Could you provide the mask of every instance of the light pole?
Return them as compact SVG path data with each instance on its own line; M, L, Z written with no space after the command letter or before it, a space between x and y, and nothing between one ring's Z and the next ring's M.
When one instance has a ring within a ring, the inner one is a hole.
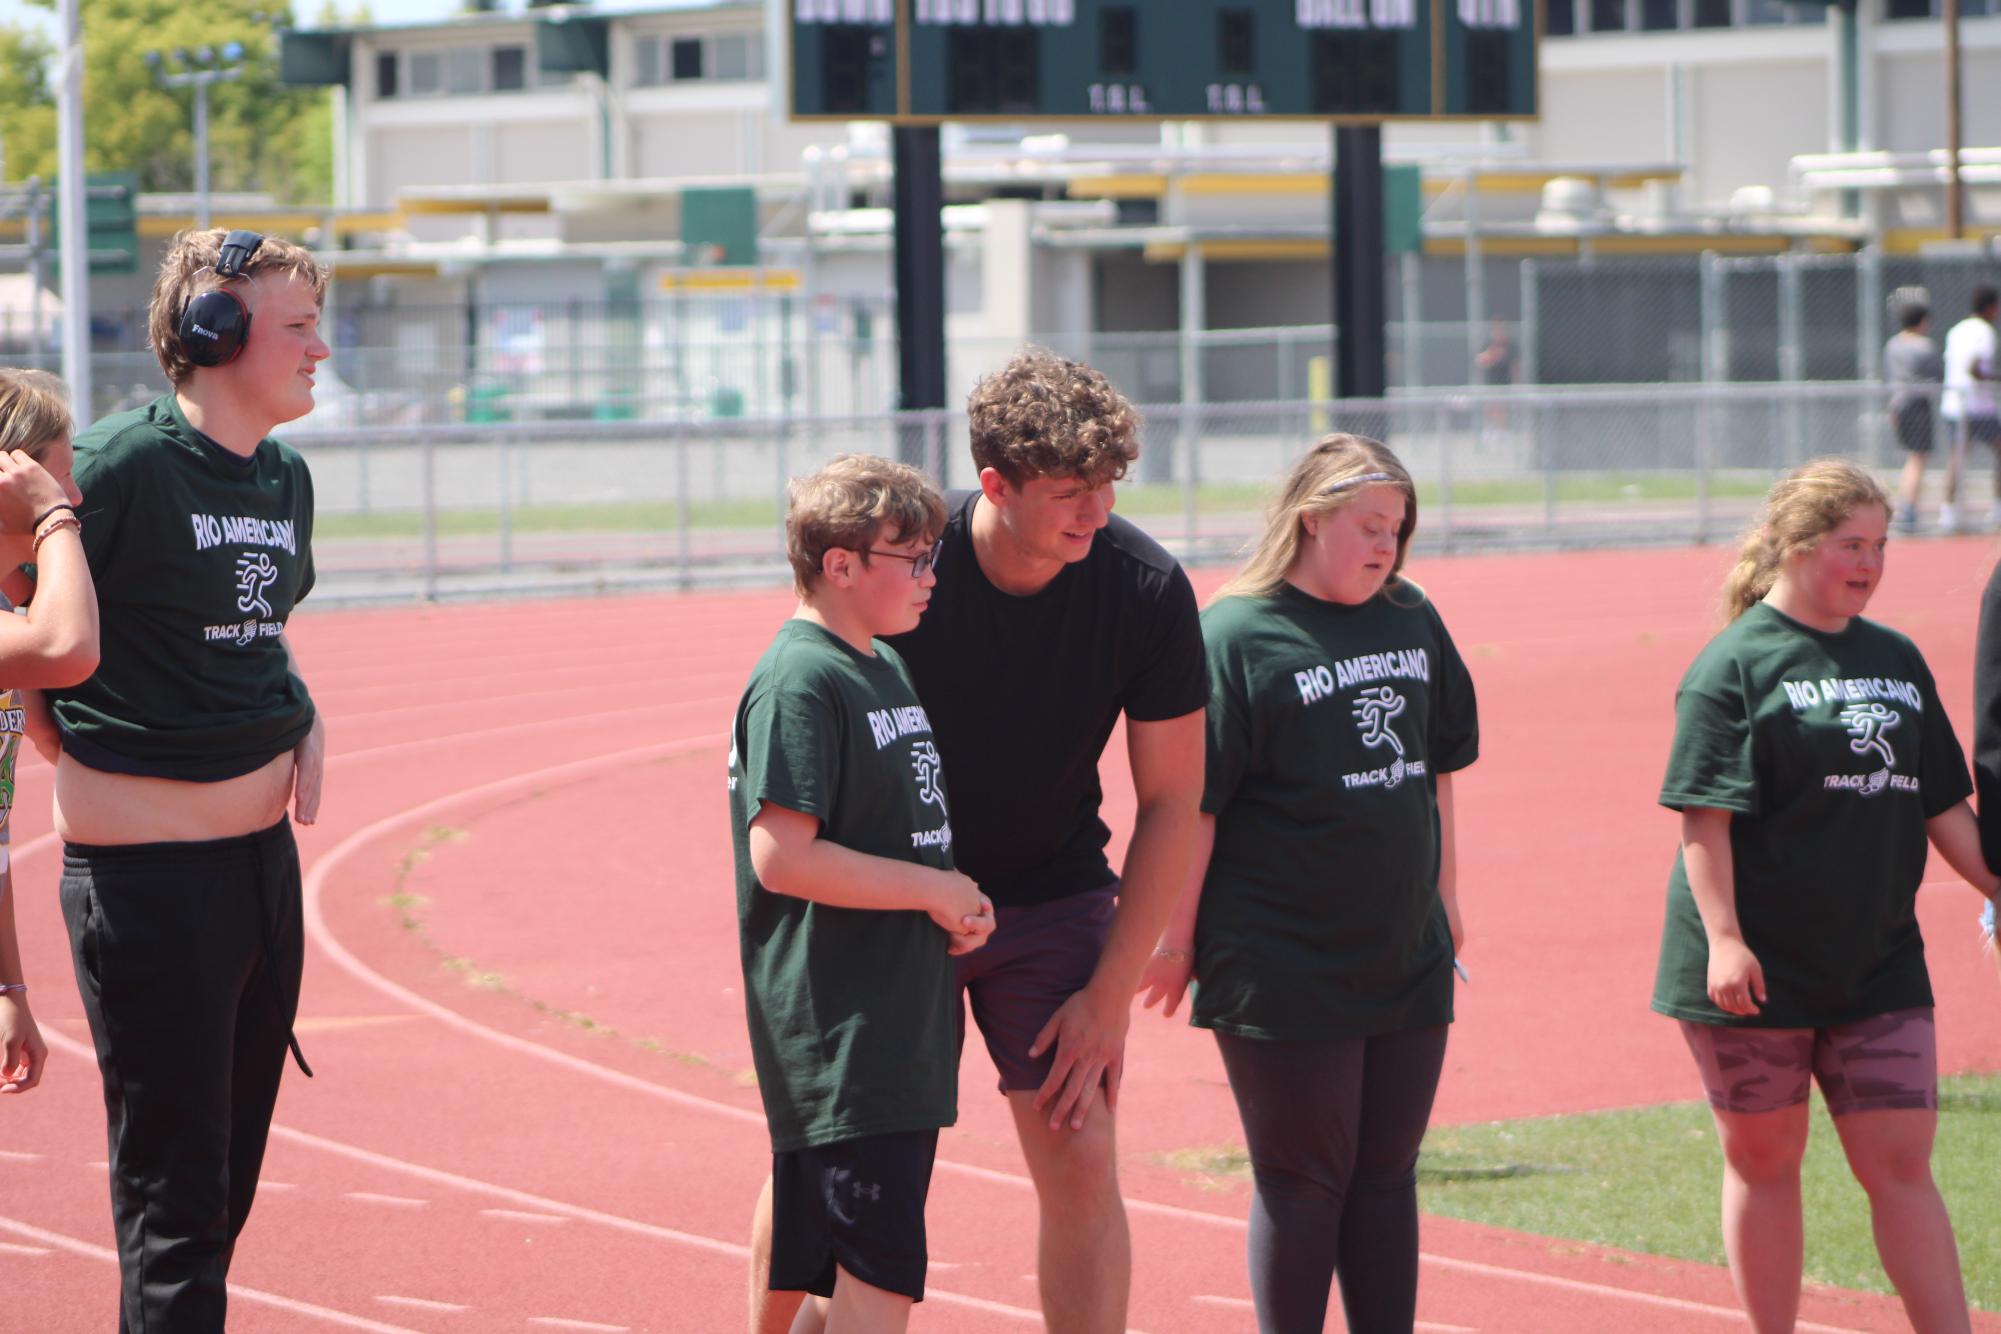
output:
M206 231L211 224L208 136L208 90L212 84L239 79L243 74L244 46L233 40L219 49L206 45L193 50L179 48L169 55L158 51L148 51L145 58L157 81L166 88L193 88L197 213L197 226Z

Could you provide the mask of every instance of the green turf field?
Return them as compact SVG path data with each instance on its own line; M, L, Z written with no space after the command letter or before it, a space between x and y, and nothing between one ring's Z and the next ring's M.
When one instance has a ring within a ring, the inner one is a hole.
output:
M1718 1222L1721 1158L1707 1105L1690 1102L1643 1109L1432 1129L1420 1163L1420 1205L1425 1212L1529 1232L1720 1265L1725 1263ZM2001 1074L1942 1080L1942 1114L1933 1167L1955 1225L1970 1301L1984 1310L2001 1310L2001 1271L1990 1261L2001 1252L2001 1093ZM1867 1291L1890 1291L1873 1249L1866 1198L1847 1171L1834 1129L1817 1094L1802 1186L1806 1224L1807 1279ZM1170 1156L1170 1165L1216 1178L1249 1178L1241 1147Z

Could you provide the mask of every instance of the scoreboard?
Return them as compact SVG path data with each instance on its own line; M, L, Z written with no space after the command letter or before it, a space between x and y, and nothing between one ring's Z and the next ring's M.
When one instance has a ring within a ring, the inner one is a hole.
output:
M1528 119L1537 115L1538 0L783 0L791 9L791 93L794 119L876 119L905 124L934 124L943 120L1297 118L1375 122L1396 119Z

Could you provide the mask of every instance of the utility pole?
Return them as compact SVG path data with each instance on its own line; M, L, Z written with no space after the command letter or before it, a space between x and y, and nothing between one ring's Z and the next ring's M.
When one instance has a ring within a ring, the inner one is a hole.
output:
M1960 24L1961 0L1943 0L1943 29L1944 33L1946 105L1946 234L1949 239L1959 240L1964 238L1964 213L1960 161L1962 130Z
M72 416L79 429L95 418L91 394L89 266L86 223L86 180L84 166L84 57L78 0L58 0L58 81L59 245L62 262L61 283L63 306L62 371L70 391Z
M242 78L244 49L240 42L230 42L219 50L205 45L193 51L178 48L171 56L180 69L168 69L167 57L160 51L148 51L145 58L157 81L165 88L193 88L193 128L196 142L195 165L198 228L205 231L211 227L209 131L208 126L208 89L216 83Z

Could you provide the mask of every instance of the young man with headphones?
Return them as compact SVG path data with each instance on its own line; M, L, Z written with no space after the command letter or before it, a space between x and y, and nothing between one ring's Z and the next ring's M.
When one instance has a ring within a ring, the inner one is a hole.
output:
M324 760L324 730L283 635L293 605L312 588L313 487L303 459L268 433L312 409L314 367L330 354L318 332L327 276L303 248L249 232L185 232L172 244L153 289L149 337L173 390L141 408L102 420L74 440L83 539L102 615L100 668L83 686L46 692L57 738L56 827L66 843L60 892L78 982L98 1058L109 1122L110 1183L121 1270L121 1329L223 1330L226 1270L254 1197L270 1122L297 1009L303 954L300 865L286 807L305 825L316 818Z

